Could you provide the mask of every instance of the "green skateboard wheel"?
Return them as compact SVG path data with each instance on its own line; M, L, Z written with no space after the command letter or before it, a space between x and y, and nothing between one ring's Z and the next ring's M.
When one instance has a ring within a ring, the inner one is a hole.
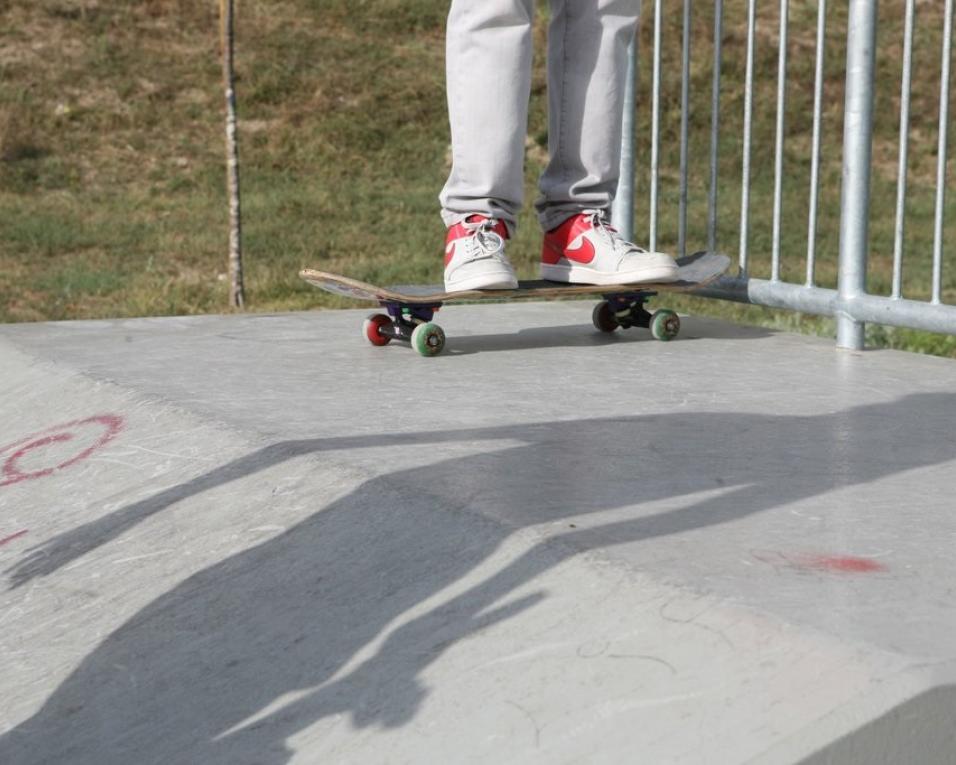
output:
M650 330L654 338L661 341L669 341L675 338L679 333L681 327L679 316L673 311L666 309L656 311L652 316L650 323Z
M445 343L445 335L441 327L434 323L428 322L416 326L411 335L411 344L422 356L434 356L439 354L443 350Z

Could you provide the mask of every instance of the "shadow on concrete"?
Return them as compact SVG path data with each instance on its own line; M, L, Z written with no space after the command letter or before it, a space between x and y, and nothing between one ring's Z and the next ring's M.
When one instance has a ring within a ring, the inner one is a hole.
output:
M476 322L468 324L456 316L454 328L445 325L444 316L455 314L459 309L477 304L462 303L445 307L435 320L448 331L448 343L442 357L479 353L554 348L600 347L623 343L656 343L647 329L637 328L618 330L611 334L602 333L589 324L579 323L541 327L516 328L514 332L505 331L483 334L459 334L466 327L480 329L481 325ZM779 333L778 330L746 325L739 325L692 316L685 324L674 343L704 339L722 339L745 340L762 339ZM253 334L237 332L220 332L215 335L218 339L274 347L290 346L295 347L315 340L315 329L303 328L299 333L291 335L287 332L281 337L268 336L260 338ZM481 301L486 307L491 301ZM362 320L357 320L355 325L360 326ZM356 331L356 342L361 341ZM377 312L370 307L368 313ZM656 307L664 307L663 301ZM402 345L395 341L394 346Z
M550 348L595 347L624 343L657 343L647 329L635 328L606 333L578 324L573 325L540 327L521 329L513 333L453 335L448 338L447 355L465 355L498 351L508 351ZM695 341L705 337L709 339L757 339L769 336L773 330L753 327L734 327L732 333L721 327L708 325L705 329L685 327L673 342Z
M956 759L956 685L942 685L923 692L801 761L800 765L844 765L848 763L918 763L922 765L951 765Z
M951 437L956 395L925 394L815 416L801 417L690 412L393 435L289 441L272 445L53 539L8 572L15 586L51 573L173 505L296 456L372 447L418 448L458 442L509 440L508 446L374 477L278 536L209 567L153 601L108 637L60 686L34 716L0 738L0 763L104 763L121 762L286 763L292 755L285 740L327 716L348 715L353 726L403 726L414 718L426 695L421 673L457 641L532 607L544 594L513 596L538 576L579 552L732 522L808 497L956 458L956 441ZM344 668L407 611L469 575L517 529L572 516L577 520L458 595L390 630L375 653L346 672ZM580 515L622 509L612 521L587 523ZM676 508L652 514L643 503L670 498Z
M443 355L450 357L481 353L554 348L598 347L622 343L632 343L651 338L649 334L643 337L632 331L626 334L618 333L611 335L585 329L580 325L528 328L509 333L453 335L448 337L446 350Z

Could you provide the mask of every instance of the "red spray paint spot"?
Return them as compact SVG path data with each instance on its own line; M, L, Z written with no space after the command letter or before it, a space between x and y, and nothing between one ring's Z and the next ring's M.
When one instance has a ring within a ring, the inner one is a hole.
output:
M754 550L750 552L754 558L777 568L786 568L834 573L870 573L883 572L889 570L886 565L874 559L855 556L832 555L789 554L778 551L762 550Z
M807 558L803 564L807 567L827 571L843 573L868 573L886 571L888 567L872 559L849 556L816 556Z
M29 530L22 530L13 534L0 539L0 547L1 547L27 534Z
M11 452L0 467L0 487L24 481L44 477L84 460L114 438L123 428L125 424L124 417L117 415L100 415L69 422L49 428L1 448L0 455ZM48 467L26 471L20 468L20 463L27 454L40 451L51 444L62 443L75 439L80 440L87 445L68 458Z

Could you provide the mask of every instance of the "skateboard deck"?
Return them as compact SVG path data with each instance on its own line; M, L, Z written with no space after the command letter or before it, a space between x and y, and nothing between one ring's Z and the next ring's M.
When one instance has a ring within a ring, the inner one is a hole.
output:
M410 342L422 355L430 356L439 354L445 345L445 334L432 320L436 311L446 302L505 301L513 299L551 299L581 295L601 295L605 299L595 307L592 318L596 328L605 332L636 326L649 328L656 339L669 340L679 333L679 319L673 311L659 310L652 314L644 309L644 303L659 292L690 292L714 281L728 269L731 260L723 254L700 252L677 259L679 274L677 281L658 283L642 283L627 285L595 285L567 284L543 280L520 281L517 289L497 290L473 290L449 293L440 285L402 285L382 287L339 275L311 269L301 270L300 277L312 285L341 296L377 303L388 311L388 315L378 314L368 317L363 328L366 338L375 345L385 345L393 339Z
M594 285L566 284L543 280L521 280L517 289L507 290L473 290L449 293L440 285L398 285L390 287L381 287L340 275L309 269L300 271L301 278L313 285L334 294L374 302L396 302L411 305L469 301L567 297L577 295L627 293L637 291L691 291L710 283L726 271L730 263L728 256L714 253L701 252L678 259L679 279L673 282L657 283L642 283L634 285Z

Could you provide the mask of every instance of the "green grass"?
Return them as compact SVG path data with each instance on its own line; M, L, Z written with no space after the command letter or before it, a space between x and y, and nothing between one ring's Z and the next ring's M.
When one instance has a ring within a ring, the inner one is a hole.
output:
M222 96L216 4L181 0L2 0L0 12L0 322L227 311L226 266L227 220L223 155ZM378 282L440 281L443 232L436 198L448 171L443 52L447 0L247 0L239 5L237 56L247 309L269 311L353 305L301 283L296 274L303 267L323 268ZM938 104L941 9L925 3L918 9L904 290L907 297L927 298L930 282ZM782 249L784 279L803 282L805 274L816 4L791 4ZM870 291L886 295L890 289L903 0L880 4ZM769 275L778 6L764 3L758 13L753 170L748 244L753 276ZM838 243L846 8L830 3L817 253L817 284L835 286ZM736 256L739 247L741 149L746 2L726 0L718 237L720 249ZM705 246L713 3L701 1L694 8L688 248ZM526 176L526 207L509 253L524 278L535 275L540 235L530 204L546 159L547 131L545 74L546 3L539 3ZM673 251L677 240L680 13L665 15L659 246ZM833 335L833 322L822 318L683 297L674 303L683 310L784 329ZM636 193L638 239L647 236L651 24L641 28L640 94L637 114L640 164ZM956 344L948 336L870 326L871 344L955 356ZM945 268L944 299L956 303L956 274ZM946 224L945 241L954 241L954 223Z

